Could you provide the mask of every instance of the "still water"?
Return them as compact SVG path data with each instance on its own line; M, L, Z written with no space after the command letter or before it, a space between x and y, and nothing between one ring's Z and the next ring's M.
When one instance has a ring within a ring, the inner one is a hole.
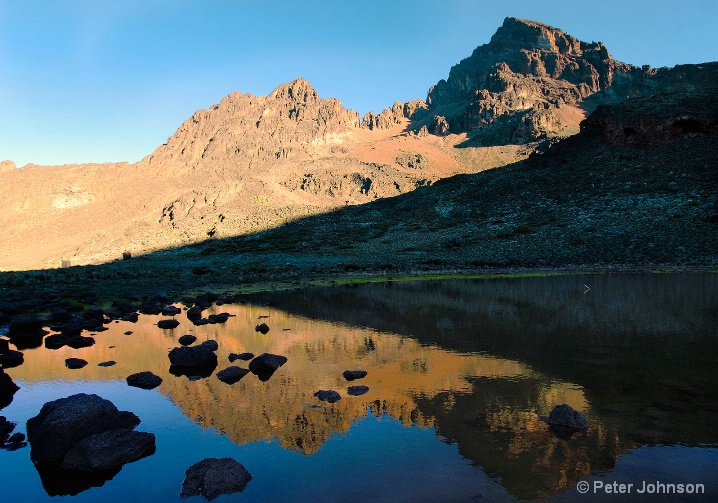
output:
M227 312L233 315L224 325L195 326L182 314L175 317L182 325L171 331L154 326L162 316L140 316L138 323L111 323L90 348L25 349L25 365L6 371L20 387L12 403L0 412L24 431L27 419L36 415L45 402L77 393L94 393L141 417L137 430L156 433L156 453L125 466L113 479L72 496L55 496L58 488L45 488L29 457L29 448L0 452L0 501L177 501L186 468L205 457L234 457L254 476L244 492L220 497L215 501L459 502L536 500L570 501L718 501L718 274L630 275L626 274L368 284L267 293L245 298L242 304L215 306L204 314ZM183 333L218 342L219 370L229 365L229 352L276 353L289 360L265 383L251 373L231 386L213 376L195 381L170 374L167 354ZM590 428L570 438L559 438L538 418L564 402L587 415ZM644 483L703 484L704 494L638 494ZM128 387L124 377L147 369L164 378L162 385L151 391ZM607 494L593 488L614 484L633 484L631 494ZM343 398L332 405L312 396L320 389L338 391ZM366 378L348 384L341 375L347 368L368 370ZM90 365L74 371L63 366L67 357L85 358ZM356 397L347 395L348 385L368 385L369 393ZM271 327L265 336L253 329L262 321ZM577 492L578 482L589 483L588 495ZM106 360L118 361L114 367L97 367Z

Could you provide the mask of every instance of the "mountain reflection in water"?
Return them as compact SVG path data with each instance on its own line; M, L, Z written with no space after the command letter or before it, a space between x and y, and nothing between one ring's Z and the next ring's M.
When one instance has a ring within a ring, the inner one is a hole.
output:
M267 293L249 298L250 304L214 307L206 314L228 312L234 315L224 325L193 326L182 313L175 318L182 324L170 332L153 326L162 316L140 316L139 323L112 323L91 348L25 351L25 364L8 372L21 387L40 383L84 381L89 393L94 383L123 380L130 374L150 369L164 379L159 388L192 422L215 430L239 446L270 440L290 451L313 457L339 434L351 433L369 415L436 432L439 440L457 446L459 454L502 482L505 498L539 499L573 489L580 478L610 471L621 456L644 445L681 444L694 447L718 444L718 390L715 363L718 335L718 294L716 275L620 275L380 284ZM229 365L228 353L277 353L289 359L266 383L249 374L231 387L213 376L196 381L170 375L167 352L184 333L219 341L219 370ZM569 439L558 439L539 418L563 402L588 415L589 429ZM343 398L330 406L312 396L319 389L336 389ZM340 374L347 369L368 370L366 378L349 383ZM64 368L64 359L82 357L91 363L79 371ZM348 385L366 384L370 392L358 397L347 396ZM58 397L46 392L28 409L35 415L45 401ZM260 316L272 328L266 336L253 330ZM391 445L382 445L373 462L379 465ZM107 359L119 362L113 367L96 366ZM250 497L258 473L242 497ZM148 401L162 395L141 391ZM18 395L15 400L33 401L31 396ZM583 294L583 283L591 285L590 293ZM11 416L15 403L1 413ZM332 466L325 467L327 477L332 477ZM151 457L137 463L153 463Z

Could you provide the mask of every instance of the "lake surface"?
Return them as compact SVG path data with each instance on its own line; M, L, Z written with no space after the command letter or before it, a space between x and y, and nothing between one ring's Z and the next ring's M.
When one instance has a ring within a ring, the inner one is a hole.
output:
M254 476L244 491L215 501L459 502L536 500L561 501L718 501L718 274L620 274L367 284L266 293L244 298L242 304L214 306L204 314L227 312L233 315L224 325L194 326L182 312L175 330L161 330L154 325L164 316L140 316L138 323L111 323L90 348L50 350L42 347L25 351L25 364L6 371L21 388L1 414L18 423L17 431L24 432L27 419L36 415L45 402L77 393L94 393L141 417L137 430L156 433L156 453L125 466L111 480L71 496L50 496L64 492L62 487L44 485L29 457L29 447L12 452L0 450L0 501L177 501L186 468L205 457L234 457ZM219 370L229 365L229 352L276 353L289 359L266 383L251 374L231 386L213 376L195 381L170 374L167 354L182 334L219 341ZM589 428L568 438L559 438L539 418L564 402L588 416ZM703 485L703 494L638 494L643 483ZM163 377L163 383L151 392L126 386L125 376L147 369ZM633 484L631 494L607 494L593 489L615 483ZM337 390L343 398L332 405L312 396L321 388ZM368 370L366 378L349 383L341 375L347 368ZM90 365L74 371L63 366L66 357L84 358ZM361 384L370 387L365 396L348 396L347 386ZM272 328L266 336L253 330L262 321ZM588 495L577 492L578 482L589 483ZM96 366L107 359L119 362L110 368Z

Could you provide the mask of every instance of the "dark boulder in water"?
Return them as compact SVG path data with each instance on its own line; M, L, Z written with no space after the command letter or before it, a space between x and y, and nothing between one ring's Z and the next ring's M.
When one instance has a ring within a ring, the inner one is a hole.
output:
M85 367L88 363L86 360L77 358L67 358L65 361L65 366L69 369L79 369Z
M250 474L242 464L231 458L206 458L188 468L182 486L180 498L185 498L195 496L203 496L210 501L223 494L229 494L243 491L252 478Z
M38 415L27 421L27 433L31 448L30 458L38 463L61 464L68 451L81 440L92 435L115 429L133 429L140 423L140 419L133 413L119 410L111 402L93 394L78 394L52 401L45 404Z
M190 345L196 341L197 340L196 336L189 334L188 334L181 336L178 340L178 341L182 346L186 346Z
M267 353L265 353L253 359L249 364L249 370L256 374L264 372L273 372L287 362L287 358L283 356Z
M215 353L216 347L208 342L217 342L213 341L208 341L197 346L184 346L172 349L168 355L171 363L170 372L174 375L178 375L209 377L217 366L218 360Z
M157 387L162 383L162 379L158 376L149 371L145 371L130 375L126 379L127 385L148 390L153 389Z
M151 433L134 431L123 428L118 428L87 436L74 445L66 454L61 465L63 469L87 472L104 471L113 469L151 454L155 453L155 435Z
M116 365L116 362L111 360L109 361L107 361L99 363L98 362L98 366L103 367L108 367Z
M221 313L217 314L213 314L208 316L208 321L212 324L222 324L226 322L230 316L230 314L228 313Z
M181 313L181 309L171 305L168 305L161 308L161 314L165 316L173 316Z
M2 409L9 405L12 401L15 393L20 389L12 380L10 376L8 375L0 368L0 409Z
M262 333L264 335L266 335L270 330L269 326L265 323L261 323L263 324L258 325L255 327L255 331Z
M194 306L187 310L186 314L188 319L192 321L194 321L198 320L202 318L202 311L203 311L202 307L198 306Z
M8 328L7 336L14 342L16 339L31 338L44 335L49 333L43 329L45 321L41 318L30 315L23 315L15 318L10 324Z
M556 426L576 430L582 430L588 428L586 417L582 414L566 404L562 404L554 407L547 418L546 416L541 416L540 419L552 426Z
M213 340L209 340L204 342L203 342L197 347L202 347L210 349L211 351L215 351L218 349L218 345L217 341Z
M24 362L24 354L21 352L7 349L7 350L0 351L0 366L5 369L12 368L22 365Z
M369 390L370 389L366 386L362 385L359 385L355 386L349 386L347 390L347 393L351 396L359 396L364 394L368 392Z
M239 381L244 376L249 373L248 369L241 368L237 366L230 366L217 373L216 375L218 379L228 384L233 384Z
M318 398L319 400L328 402L329 403L335 403L341 399L339 393L333 390L320 390L316 392L315 391L314 396Z
M180 325L179 321L173 319L169 319L167 320L160 320L157 324L158 328L165 329L173 329Z
M348 381L352 381L358 379L364 378L367 374L367 371L361 370L345 370L342 375Z

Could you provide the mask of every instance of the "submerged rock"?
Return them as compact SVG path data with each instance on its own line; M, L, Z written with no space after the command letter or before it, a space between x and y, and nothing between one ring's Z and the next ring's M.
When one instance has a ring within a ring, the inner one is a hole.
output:
M314 396L318 398L319 400L328 402L329 403L335 403L341 399L339 393L333 390L320 390L316 392L315 391Z
M347 381L351 381L363 378L367 375L367 371L361 370L345 370L342 375Z
M108 367L116 365L116 362L111 360L109 361L107 361L99 363L98 362L98 366L103 367Z
M207 500L212 500L223 494L229 494L243 491L252 478L250 474L242 464L231 458L206 458L188 468L182 486L180 498L203 495Z
M255 327L255 331L262 333L264 335L266 335L270 330L269 326L265 323L261 323L263 324L258 325Z
M244 376L249 373L248 369L241 368L237 366L230 366L217 373L216 375L218 379L228 384L233 384L239 381Z
M359 396L364 394L368 392L369 390L368 386L362 385L358 385L356 386L349 386L347 390L347 393L351 396Z
M148 390L153 389L157 387L162 383L162 379L158 376L149 371L145 371L130 375L126 379L127 385Z
M65 361L65 366L69 369L79 369L85 367L88 363L86 360L77 358L67 358Z
M548 417L542 416L539 418L550 425L573 429L574 430L582 430L588 427L587 421L585 416L565 403L554 407Z

